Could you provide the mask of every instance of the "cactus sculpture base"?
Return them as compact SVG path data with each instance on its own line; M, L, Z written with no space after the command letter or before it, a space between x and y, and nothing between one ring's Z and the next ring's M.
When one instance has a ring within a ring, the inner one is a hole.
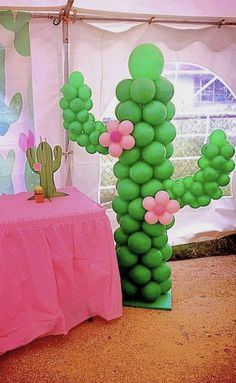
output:
M124 306L132 307L145 308L149 309L166 310L171 310L172 308L172 299L171 290L168 291L168 292L164 294L159 297L153 302L148 302L136 300L135 299L129 300L124 300L123 303Z

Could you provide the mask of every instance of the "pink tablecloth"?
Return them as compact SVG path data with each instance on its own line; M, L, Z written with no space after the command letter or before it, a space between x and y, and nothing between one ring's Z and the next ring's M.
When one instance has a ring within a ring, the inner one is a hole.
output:
M65 334L74 326L90 317L98 315L107 320L113 319L122 315L122 306L120 280L110 225L107 217L102 207L93 202L74 188L66 189L70 196L57 198L40 204L27 200L29 193L22 193L12 196L0 196L0 353L24 345L38 337L53 334Z

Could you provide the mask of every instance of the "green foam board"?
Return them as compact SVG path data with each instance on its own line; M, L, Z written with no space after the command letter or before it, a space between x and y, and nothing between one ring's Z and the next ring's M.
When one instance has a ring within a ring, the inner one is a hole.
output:
M135 307L143 308L147 309L166 310L171 310L172 308L171 290L168 291L168 292L162 295L155 301L150 303L148 302L144 302L136 300L124 300L123 303L124 306Z

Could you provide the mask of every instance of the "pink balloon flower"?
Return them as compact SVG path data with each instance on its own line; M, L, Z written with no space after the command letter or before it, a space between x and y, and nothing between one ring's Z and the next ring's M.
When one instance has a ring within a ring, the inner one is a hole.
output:
M170 200L169 195L166 191L160 191L156 193L154 198L149 196L144 198L142 204L145 209L148 210L145 214L145 221L149 224L155 224L159 221L162 225L168 225L172 222L173 218L173 214L177 212L180 208L178 201L174 200Z
M104 147L108 147L109 154L114 157L118 157L122 154L124 149L128 150L133 148L135 144L135 139L131 134L134 128L133 123L127 120L120 122L116 120L112 120L107 123L107 132L102 133L99 138L99 143Z

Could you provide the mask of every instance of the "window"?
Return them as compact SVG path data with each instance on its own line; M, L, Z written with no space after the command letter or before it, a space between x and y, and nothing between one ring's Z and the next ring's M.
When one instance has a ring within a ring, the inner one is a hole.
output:
M197 160L200 155L200 150L202 145L207 142L210 133L215 129L223 129L226 133L230 142L236 146L236 97L224 82L206 68L188 63L174 62L165 64L165 71L163 75L171 81L175 88L175 93L172 100L176 108L176 114L172 121L176 128L177 136L173 142L175 150L172 158L175 168L174 178L193 174L197 169ZM101 172L100 195L100 203L108 207L111 207L111 202L116 193L116 178L113 173L112 168L117 159L107 156L101 156ZM115 118L114 111L117 104L115 96L104 113L103 122ZM230 185L224 189L224 195L230 195Z

